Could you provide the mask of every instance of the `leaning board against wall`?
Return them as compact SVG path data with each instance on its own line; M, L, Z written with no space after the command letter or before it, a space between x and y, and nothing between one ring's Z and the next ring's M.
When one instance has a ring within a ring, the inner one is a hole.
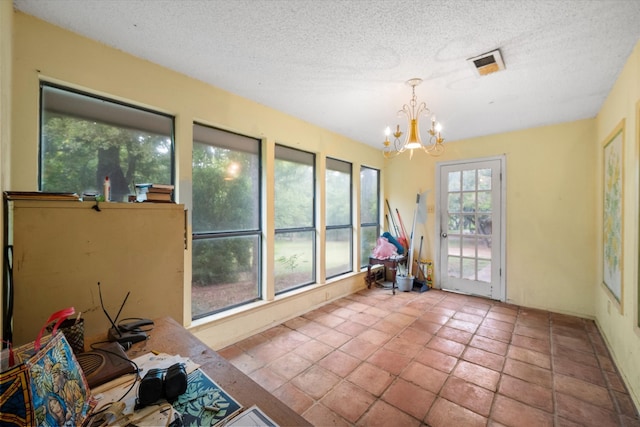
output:
M13 271L14 297L13 336L15 346L32 340L52 312L71 306L82 313L86 337L105 333L110 325L101 308L97 283L100 282L106 309L114 318L128 291L130 295L120 315L120 319L137 317L154 318L167 315L183 323L185 213L183 205L176 204L132 203L99 203L99 211L93 208L96 202L16 200L7 202L8 232L8 243L13 245Z

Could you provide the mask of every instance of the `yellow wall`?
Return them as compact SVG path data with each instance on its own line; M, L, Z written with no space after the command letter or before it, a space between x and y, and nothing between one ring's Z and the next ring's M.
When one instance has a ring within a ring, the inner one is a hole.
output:
M597 274L592 282L595 289L595 313L598 324L635 402L640 408L640 331L638 327L639 293L638 268L639 256L638 244L639 192L639 170L638 149L640 142L640 43L638 43L608 96L596 119L596 127L597 139L594 143L597 155L594 167L597 178L602 176L603 162L602 147L612 130L624 119L625 125L624 162L624 178L623 187L624 195L623 282L623 297L620 306L602 284L602 223L603 183L600 177L596 182L597 239L596 244Z
M64 30L22 13L14 12L13 83L12 116L13 130L11 158L11 190L37 190L39 83L41 79L84 90L170 114L176 116L177 199L190 210L192 122L197 121L263 139L266 156L272 158L275 142L317 153L320 160L328 156L352 162L355 172L363 165L382 169L383 161L379 151L232 94ZM361 272L344 279L314 286L286 297L278 297L276 302L254 304L242 309L242 314L228 315L213 322L200 322L192 327L194 332L214 348L223 346L339 297L363 288L364 282ZM185 254L185 319L176 319L190 325L191 254L188 250ZM266 197L266 254L273 253L273 197ZM268 161L265 170L266 183L273 180L272 161ZM271 285L273 281L273 262L267 263L265 276ZM33 307L38 312L52 312L52 307ZM135 284L121 283L122 291ZM359 182L354 182L354 192L359 191ZM323 190L323 180L318 180L319 190ZM267 196L272 193L272 185L268 185Z
M593 119L574 122L459 141L447 144L445 154L435 159L417 151L410 161L407 153L389 160L385 170L388 178L384 186L393 210L398 207L406 226L411 221L417 193L429 190L427 205L435 206L437 162L499 156L504 154L506 161L506 302L586 317L593 317L593 278L596 274L594 249L595 244L594 175L595 152L593 145L595 127ZM416 226L416 236L426 236L423 251L427 257L435 259L435 214L428 214L428 224ZM436 267L436 282L439 273Z

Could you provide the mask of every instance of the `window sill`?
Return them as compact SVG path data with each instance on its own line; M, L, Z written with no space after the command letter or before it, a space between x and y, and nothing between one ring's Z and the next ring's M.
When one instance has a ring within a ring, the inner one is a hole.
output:
M347 280L351 280L360 276L364 273L366 273L366 269L364 270L347 273L341 276L332 278L323 283L310 285L282 294L278 295L272 300L261 300L250 303L192 321L191 325L188 328L192 333L207 329L215 325L216 323L227 322L239 317L264 309L271 305L278 304L282 304L305 295L316 292L320 289L326 288L331 285L337 285L341 282ZM322 302L327 303L330 299ZM314 307L309 308L311 311Z

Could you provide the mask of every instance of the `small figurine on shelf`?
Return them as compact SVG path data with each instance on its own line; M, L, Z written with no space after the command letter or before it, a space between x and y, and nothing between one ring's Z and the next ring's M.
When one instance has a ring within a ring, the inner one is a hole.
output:
M104 201L108 203L111 199L111 184L109 180L109 176L106 176L103 183L103 193Z

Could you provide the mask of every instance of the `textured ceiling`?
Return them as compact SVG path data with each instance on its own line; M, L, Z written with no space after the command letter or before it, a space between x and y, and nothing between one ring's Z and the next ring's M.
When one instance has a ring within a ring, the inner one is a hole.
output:
M425 80L416 90L418 101L424 101L444 127L443 133L447 141L594 117L640 37L640 0L484 0L409 1L405 0L84 0L14 0L15 8L64 28L284 112L366 144L381 148L384 127L401 123L396 113L412 95L405 81L416 76ZM465 60L497 48L501 51L507 70L479 78Z

